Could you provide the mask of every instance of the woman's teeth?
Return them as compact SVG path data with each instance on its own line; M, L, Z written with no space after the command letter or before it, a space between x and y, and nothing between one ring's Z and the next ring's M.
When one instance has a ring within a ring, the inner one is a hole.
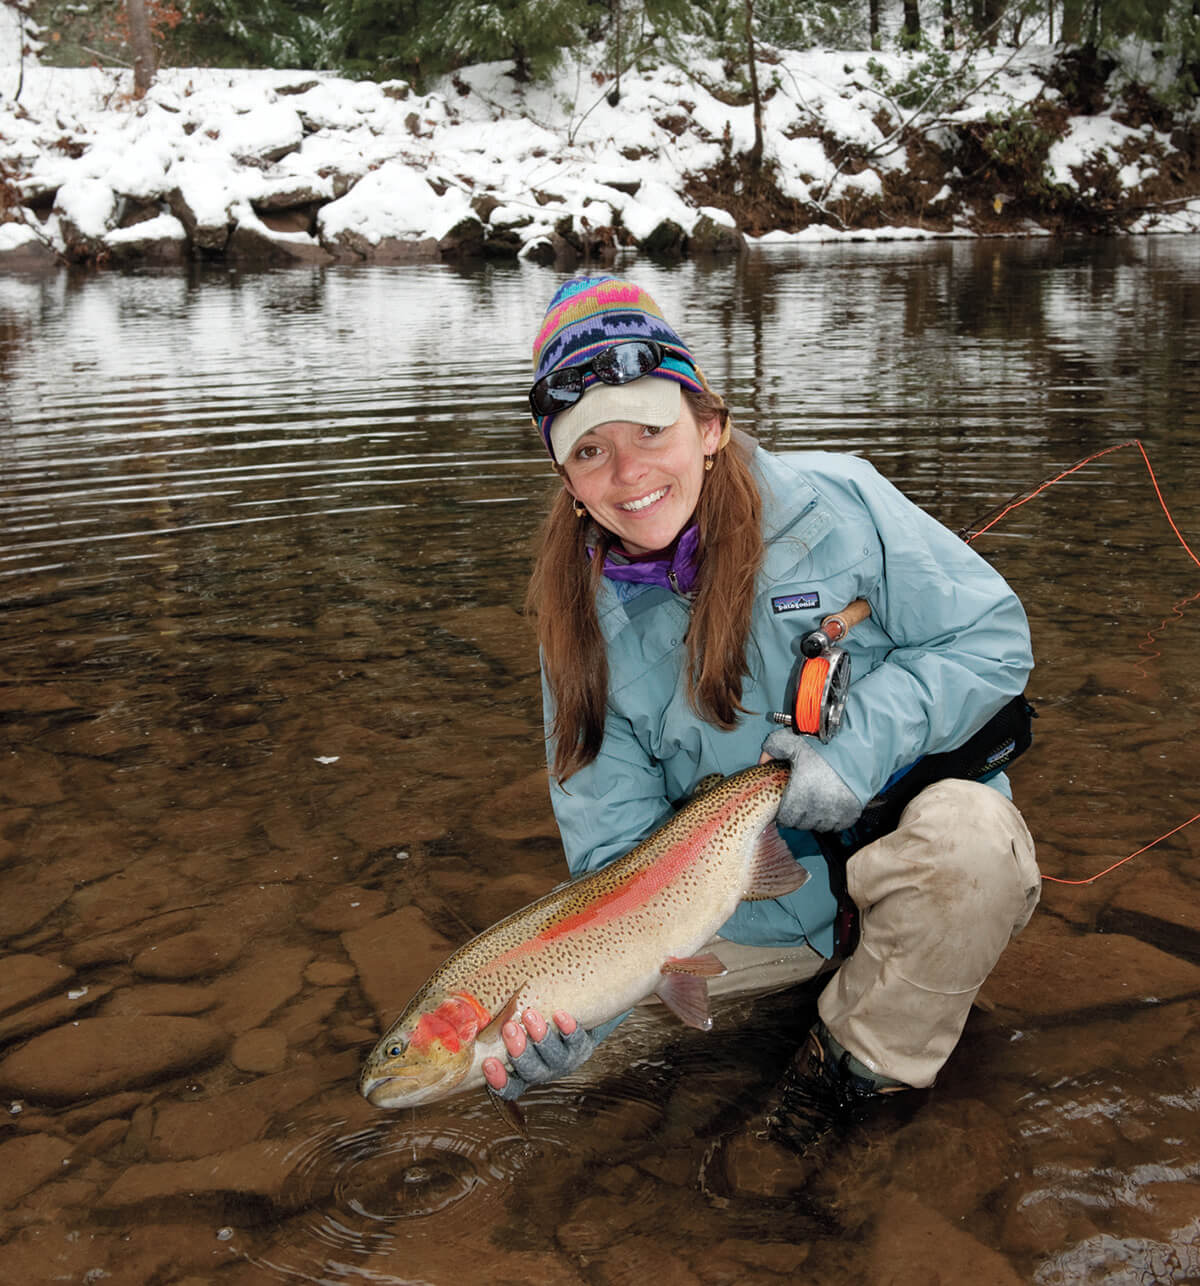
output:
M618 506L624 510L630 512L636 512L647 507L663 497L666 493L666 488L662 488L639 499Z

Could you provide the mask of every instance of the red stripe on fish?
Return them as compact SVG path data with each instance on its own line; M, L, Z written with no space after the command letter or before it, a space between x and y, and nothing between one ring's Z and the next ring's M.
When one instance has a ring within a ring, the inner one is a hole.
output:
M743 804L740 796L726 802L723 807L702 825L693 829L686 838L672 845L646 869L638 872L599 898L557 921L526 942L496 958L496 966L517 958L537 949L540 945L617 918L643 905L663 887L671 884L702 855L715 834L726 824L730 816Z

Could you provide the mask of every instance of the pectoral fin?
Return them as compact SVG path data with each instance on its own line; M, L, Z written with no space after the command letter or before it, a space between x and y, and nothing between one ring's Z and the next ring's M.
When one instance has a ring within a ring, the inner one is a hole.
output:
M514 1017L517 1007L517 1000L521 989L519 988L509 998L491 1021L478 1032L477 1040L485 1041L495 1038L499 1038L502 1025ZM522 988L526 984L522 983Z
M523 1111L515 1100L504 1099L489 1086L487 1088L490 1101L504 1123L525 1139L529 1139L529 1134Z
M795 859L774 822L770 822L759 837L748 876L747 887L742 896L744 900L762 900L779 897L799 889L809 878L809 872Z

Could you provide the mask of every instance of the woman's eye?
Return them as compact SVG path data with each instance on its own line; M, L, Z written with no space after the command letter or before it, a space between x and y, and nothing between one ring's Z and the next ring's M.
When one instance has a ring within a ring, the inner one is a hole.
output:
M583 461L594 459L599 453L599 448L594 445L587 445L579 447L575 454L575 459Z
M656 437L662 434L666 431L666 426L645 425L643 428L643 435L649 437Z

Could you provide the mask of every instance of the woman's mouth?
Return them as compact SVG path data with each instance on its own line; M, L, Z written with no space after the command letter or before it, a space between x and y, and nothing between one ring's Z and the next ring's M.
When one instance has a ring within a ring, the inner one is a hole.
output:
M638 499L620 504L617 507L626 512L635 513L648 507L658 501L666 494L668 489L664 487L656 490Z

